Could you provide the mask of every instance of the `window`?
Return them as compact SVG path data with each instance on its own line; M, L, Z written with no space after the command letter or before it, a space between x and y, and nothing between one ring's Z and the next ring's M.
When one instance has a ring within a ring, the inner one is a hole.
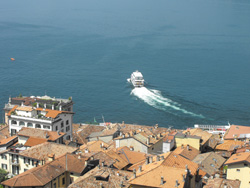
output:
M66 128L66 132L68 132L70 130L70 126L67 126Z
M28 127L32 127L33 129L33 124L32 123L28 123L27 126Z
M66 123L67 126L69 124L69 120L67 120Z
M17 122L14 120L12 120L11 123L13 125L17 125Z
M28 170L29 169L25 169L24 167L24 172Z
M61 128L65 127L64 126L64 122L62 120L61 124Z
M53 188L56 188L56 183L54 183L53 186Z
M212 159L216 162L218 161L214 158Z
M240 169L236 169L237 172L240 172Z
M62 178L62 185L66 184L65 183L65 178Z
M7 155L6 154L2 154L1 157L2 159L7 160Z
M20 121L19 124L19 126L25 126L25 123L22 121Z
M43 128L46 129L50 129L50 126L46 125L43 125Z
M244 166L248 166L248 164L244 163Z
M210 164L210 166L214 167L214 164Z
M34 166L34 162L36 161L32 160L32 166Z
M64 132L64 129L62 129L61 132Z
M30 166L30 159L28 159L28 163Z
M41 125L40 124L36 124L35 127L36 128L41 128Z
M57 132L58 128L57 125L55 129Z
M2 170L3 169L7 170L7 164L2 164L1 168L2 166Z

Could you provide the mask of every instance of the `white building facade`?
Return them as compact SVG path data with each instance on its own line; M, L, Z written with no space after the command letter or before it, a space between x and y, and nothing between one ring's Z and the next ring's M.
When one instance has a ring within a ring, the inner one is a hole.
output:
M44 130L53 131L57 131L66 133L64 137L64 139L68 140L72 138L72 130L73 116L73 112L65 111L50 110L50 109L35 108L30 106L15 106L8 114L8 118L9 130L11 135L16 135L21 129L23 127L35 128Z

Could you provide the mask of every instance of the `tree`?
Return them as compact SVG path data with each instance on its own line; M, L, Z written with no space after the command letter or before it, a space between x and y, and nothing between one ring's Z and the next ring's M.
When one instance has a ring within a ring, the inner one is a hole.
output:
M0 169L0 182L4 181L5 179L6 181L6 175L9 173L3 169Z

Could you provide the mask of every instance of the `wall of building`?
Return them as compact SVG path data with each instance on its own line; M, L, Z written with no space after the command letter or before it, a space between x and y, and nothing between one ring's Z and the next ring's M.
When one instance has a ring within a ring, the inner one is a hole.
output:
M110 136L103 136L99 137L99 140L103 141L107 143L113 139L113 135L108 135Z
M250 183L248 182L250 182L249 178L250 170L250 166L249 164L245 164L248 166L244 166L244 163L241 163L237 164L229 165L227 169L227 179L237 180L235 179L237 179L241 181L241 183L240 188L250 188Z
M174 146L174 140L173 140L170 142L165 143L167 142L163 142L163 153L167 153L167 152L171 151L171 150Z
M10 156L6 151L4 154L3 152L0 156L0 166L1 164L0 168L2 168L2 164L6 164L7 165L7 169L4 169L9 172L10 172ZM2 159L2 155L4 155L8 158L5 159Z
M162 153L163 141L162 139L160 140L153 145L148 148L148 153L151 154L161 154Z
M36 115L37 114L35 110L30 111L16 110L17 115L19 115L25 117L32 117Z
M182 144L185 145L189 144L191 146L197 149L198 150L200 150L200 139L190 138L175 138L176 147L178 147L182 145Z
M24 145L27 141L29 137L22 136L18 136L18 142L19 144L23 144Z
M117 149L119 147L128 146L128 147L132 146L134 147L134 151L139 151L144 153L148 153L148 149L147 146L146 146L138 141L131 137L129 138L124 138L120 139L119 144L119 146L116 145Z
M36 167L36 164L31 162L33 161L32 160L35 162L35 161L39 163L37 164L41 164L41 161L29 158L22 156L19 155L19 165L20 163L19 169L19 173L22 173L26 170L32 169L32 168ZM24 163L24 158L26 159ZM28 164L28 160L30 161Z

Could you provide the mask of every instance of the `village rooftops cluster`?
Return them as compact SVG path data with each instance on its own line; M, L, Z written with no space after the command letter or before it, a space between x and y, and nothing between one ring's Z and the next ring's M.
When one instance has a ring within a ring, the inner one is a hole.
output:
M218 130L214 135L210 128L208 132L198 127L182 130L160 127L156 124L152 126L148 126L119 123L106 123L101 125L73 124L73 103L72 98L66 99L57 99L46 96L42 97L31 97L10 98L5 110L6 125L0 127L0 166L8 172L9 179L0 183L5 187L25 187L29 188L52 187L57 188L61 187L114 188L146 188L150 187L196 188L206 187L217 188L242 188L249 187L250 159L249 127L236 125L232 125L222 134Z

